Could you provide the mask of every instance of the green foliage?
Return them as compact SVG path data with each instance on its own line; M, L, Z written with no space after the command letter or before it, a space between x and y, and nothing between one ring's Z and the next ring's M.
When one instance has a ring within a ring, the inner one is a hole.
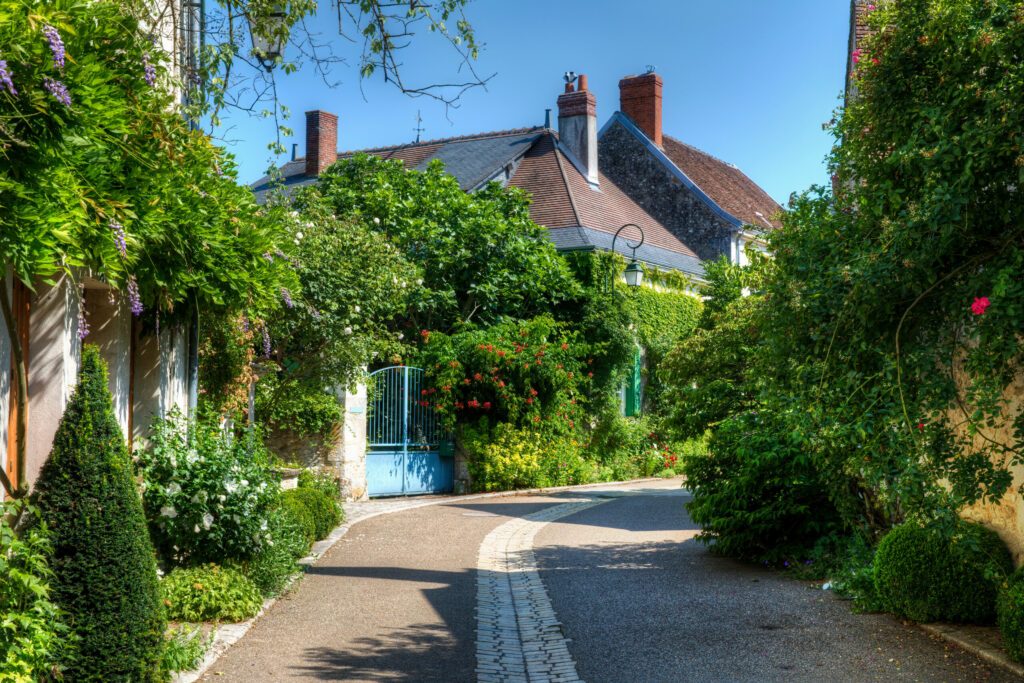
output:
M53 533L53 599L65 612L79 640L75 658L68 663L66 676L73 680L159 680L165 618L160 602L154 552L121 429L114 416L106 369L95 346L84 346L79 381L54 437L53 448L37 482L35 493L43 520Z
M997 600L997 621L1004 649L1011 659L1018 662L1024 661L1024 571L1018 569L1004 584L999 592Z
M758 314L759 298L753 296L733 301L708 318L706 327L699 329L672 350L658 367L658 376L665 386L663 403L666 407L666 420L673 434L683 439L697 437L729 416L752 405L757 397L757 380L759 372L755 370L753 355L761 335Z
M296 211L292 256L303 291L272 320L270 334L275 343L274 359L277 373L258 382L257 411L273 424L303 434L325 433L342 418L334 390L353 383L375 356L388 357L402 350L401 335L395 328L400 315L406 311L420 275L418 268L407 260L392 243L358 217L338 220L319 188L310 188L299 194L293 204Z
M319 491L329 499L337 501L340 497L340 483L338 478L334 474L329 471L321 471L313 469L303 469L298 476L298 487L312 489Z
M291 515L280 508L270 513L268 529L270 538L252 559L231 565L241 570L257 587L263 596L270 597L279 594L298 570L296 560L305 556L311 547L306 528ZM312 525L310 515L303 506L303 512ZM296 501L294 505L302 505Z
M692 519L702 527L700 539L712 544L715 551L726 555L775 563L806 556L817 540L837 529L839 520L810 462L802 450L802 442L798 437L785 431L785 419L770 412L746 412L727 418L712 434L707 455L691 454L683 459L683 471L694 498L686 505Z
M911 521L894 528L881 540L874 561L874 577L879 598L890 612L921 622L942 621L989 623L995 618L997 587L1013 569L1011 557L1005 545L994 531L973 523L958 521L950 526L937 524L921 525Z
M287 523L300 531L307 552L316 539L317 535L317 526L312 513L303 500L291 491L284 491L279 499L278 509L282 516L287 519Z
M70 660L74 653L74 637L65 623L65 617L54 603L50 586L52 575L49 565L52 548L48 529L39 521L39 512L22 501L0 502L0 680L16 683L29 683L44 679L49 673L61 670L60 662ZM15 531L15 520L20 520L21 533Z
M282 497L293 500L306 507L312 519L315 540L321 540L327 537L341 521L343 516L340 504L337 499L317 488L305 488L302 487L283 492Z
M164 577L160 585L169 616L173 620L190 622L217 621L240 622L255 616L262 606L263 598L257 586L238 570L210 564L189 568L177 568Z
M591 435L590 450L607 474L607 479L619 481L642 477L649 477L667 468L674 469L678 461L678 456L671 444L657 435L654 421L649 417L622 417L616 410L602 415Z
M280 286L293 287L294 278L285 262L264 260L263 253L274 253L284 241L280 212L259 208L250 190L236 184L234 163L201 132L193 131L174 109L172 92L147 84L144 63L153 65L162 79L167 56L149 39L150 31L143 24L150 8L144 4L72 1L53 4L4 0L0 5L0 49L17 93L5 88L0 99L0 220L0 261L12 265L16 277L31 287L39 280L83 266L123 291L134 278L142 303L151 312L160 311L165 324L197 307L206 312L237 307L263 311L275 304ZM67 51L66 64L58 68L42 31L46 25L59 31ZM47 78L63 83L71 97L68 107L43 87ZM124 250L119 245L120 231L115 225L124 226Z
M833 125L838 143L830 159L836 193L817 187L795 200L770 240L775 259L765 289L773 363L766 367L777 381L776 398L800 406L798 430L817 434L810 451L848 525L881 531L909 515L930 516L936 510L1001 499L1012 482L1006 467L1020 459L1024 420L1003 397L1024 362L1024 281L1019 276L1024 263L1024 205L1019 201L1024 172L1020 148L1021 126L1019 88L1024 79L1024 65L1018 57L1024 45L1019 3L1009 0L924 0L882 3L867 16L876 32L864 40L851 80L857 92Z
M584 459L579 442L565 436L553 438L542 429L517 428L507 423L498 423L491 434L485 429L470 429L464 444L470 455L468 463L472 480L477 490L494 491L557 486L585 483L596 479L597 471L593 464Z
M410 308L408 314L414 332L422 329L448 331L463 323L489 325L508 317L528 318L550 311L552 305L576 295L580 288L541 227L530 221L527 197L522 191L493 183L471 194L463 191L455 178L444 172L442 163L434 161L423 171L407 171L400 161L387 161L364 155L359 155L337 163L319 177L319 190L333 215L350 217L390 240L407 260L420 268L422 281L414 290L411 282L400 280L393 284L410 289Z
M163 653L162 670L168 674L196 669L202 661L212 641L212 635L204 638L201 627L190 628L183 625L176 628L171 628L167 634L165 649Z
M169 565L247 559L258 553L268 539L268 514L278 495L278 484L269 467L266 451L258 435L247 431L237 436L223 430L216 420L187 421L175 414L165 419L154 422L149 442L138 454L137 465L143 480L143 498L151 535L162 559Z
M645 387L645 410L661 413L664 389L659 371L666 354L693 333L701 317L703 306L701 299L681 291L661 291L648 287L627 288L628 305L635 320L639 343L646 351L647 379Z
M433 407L448 426L476 422L486 417L490 424L507 423L517 426L542 426L559 433L574 431L583 414L582 409L592 372L589 368L589 345L581 341L572 329L545 316L526 321L512 321L449 335L424 331L417 361L426 371L429 387L422 390L420 405Z

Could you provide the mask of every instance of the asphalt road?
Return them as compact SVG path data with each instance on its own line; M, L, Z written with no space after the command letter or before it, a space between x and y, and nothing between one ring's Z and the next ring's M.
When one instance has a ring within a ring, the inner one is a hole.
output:
M587 682L724 681L1012 681L1018 678L885 615L852 615L846 603L810 584L712 555L692 538L697 532L683 510L685 495L676 481L632 485L606 491L451 502L380 516L360 522L204 676L203 681L475 681L476 571L480 543L489 532L505 522L582 495L608 496L609 501L548 524L535 537L535 557L581 678Z

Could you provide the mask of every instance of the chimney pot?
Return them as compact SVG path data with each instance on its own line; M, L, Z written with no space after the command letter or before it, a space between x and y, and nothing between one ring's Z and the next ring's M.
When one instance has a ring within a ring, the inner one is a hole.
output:
M580 74L578 77L578 83L577 83L579 91L584 91L588 90L587 85L587 76L584 74Z
M305 171L307 175L316 176L337 160L337 149L338 117L331 113L319 110L306 111L306 146Z
M620 111L632 120L656 146L662 147L662 94L663 82L660 74L650 72L642 75L626 77L619 81L620 95Z

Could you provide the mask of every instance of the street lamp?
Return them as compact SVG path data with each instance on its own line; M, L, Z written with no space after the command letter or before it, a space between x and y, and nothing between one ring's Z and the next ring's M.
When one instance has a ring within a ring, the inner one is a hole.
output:
M643 270L636 258L636 250L643 245L645 238L643 231L638 225L631 223L627 223L620 227L613 237L611 251L615 254L615 246L620 234L627 228L635 228L640 234L639 242L633 244L627 241L626 246L632 250L631 262L627 266L624 272L624 276L627 286L632 287L638 287L642 284L643 274ZM609 280L609 288L613 289L614 274L611 274Z
M255 17L251 14L247 14L253 46L252 52L266 71L270 73L283 53L284 43L287 35L286 26L286 14L283 5L273 5L268 15Z

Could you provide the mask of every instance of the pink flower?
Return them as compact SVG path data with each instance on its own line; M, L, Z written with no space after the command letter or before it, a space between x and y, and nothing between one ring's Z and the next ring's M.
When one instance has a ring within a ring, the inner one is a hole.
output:
M974 315L979 316L984 314L990 305L990 300L986 297L976 297L971 306L971 310Z
M873 11L876 9L876 6L873 4L869 4L867 8L868 12Z
M858 48L852 52L852 60L854 64L859 63L860 59L861 52Z

